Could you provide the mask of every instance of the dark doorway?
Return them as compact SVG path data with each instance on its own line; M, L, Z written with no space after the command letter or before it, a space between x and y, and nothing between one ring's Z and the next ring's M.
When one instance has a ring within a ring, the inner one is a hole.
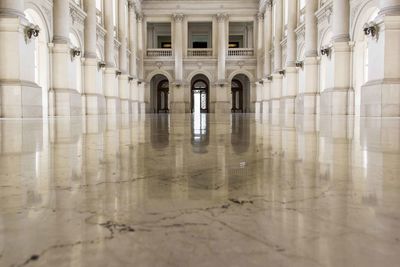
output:
M232 80L231 91L232 89L232 110L231 108L232 113L243 113L243 87L242 83L238 80Z
M168 80L163 80L159 82L157 88L157 113L168 113L169 111L168 104L169 88L169 84Z

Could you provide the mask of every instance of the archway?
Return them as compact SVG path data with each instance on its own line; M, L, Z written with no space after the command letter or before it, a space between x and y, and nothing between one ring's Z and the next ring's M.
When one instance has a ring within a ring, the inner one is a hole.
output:
M150 81L150 111L154 113L168 113L169 111L169 81L167 77L161 74L155 74Z
M49 82L50 78L49 63L49 51L48 47L49 39L49 34L45 23L41 16L33 9L30 8L25 10L25 15L28 21L33 24L39 26L40 30L39 36L33 40L34 44L34 54L35 60L34 64L35 72L35 81L42 89L42 114L44 118L49 116Z
M250 79L244 74L238 74L233 77L231 83L232 105L231 109L232 113L246 113L251 111L250 106Z
M208 78L204 75L202 74L198 74L192 78L191 85L191 112L196 114L203 113L208 113L209 111L209 82Z

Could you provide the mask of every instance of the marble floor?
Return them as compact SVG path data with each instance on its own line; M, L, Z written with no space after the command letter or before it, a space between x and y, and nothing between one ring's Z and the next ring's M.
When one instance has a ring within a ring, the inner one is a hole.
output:
M399 266L400 258L400 119L362 119L350 117L258 117L254 115L181 115L171 114L129 118L115 117L60 118L47 120L0 120L0 266L71 266L76 267L97 266L305 266Z

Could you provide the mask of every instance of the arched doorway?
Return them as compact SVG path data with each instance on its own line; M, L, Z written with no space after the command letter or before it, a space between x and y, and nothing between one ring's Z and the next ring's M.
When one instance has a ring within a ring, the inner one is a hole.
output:
M167 113L169 112L168 103L169 88L169 84L168 80L163 80L158 84L157 89L157 113Z
M232 113L243 113L243 87L242 83L238 80L234 79L233 81L232 79L231 91L232 89L232 110L231 108Z
M191 86L191 112L194 113L208 113L209 111L209 81L207 77L203 75L197 75L192 79Z
M33 24L39 26L40 30L39 36L33 40L34 42L34 55L35 81L42 89L42 112L43 117L48 117L49 113L49 86L50 76L49 65L50 65L48 44L49 42L49 34L47 30L46 24L40 15L33 9L30 8L25 10L25 15L28 21Z
M239 74L234 76L231 82L231 89L232 99L231 104L232 104L231 108L231 112L234 113L246 113L251 111L250 104L250 80L246 75L242 74Z
M150 81L150 111L153 113L169 113L169 81L166 76L165 76L161 74L156 74Z

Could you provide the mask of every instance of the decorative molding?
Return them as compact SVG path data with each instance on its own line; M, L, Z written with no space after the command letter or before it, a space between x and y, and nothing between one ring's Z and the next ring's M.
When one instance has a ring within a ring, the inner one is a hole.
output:
M173 14L172 16L175 22L182 22L185 16L186 15L179 13L175 13L177 14Z
M228 19L229 15L228 17L228 14L224 13L220 13L216 14L217 21L219 22L223 22Z

